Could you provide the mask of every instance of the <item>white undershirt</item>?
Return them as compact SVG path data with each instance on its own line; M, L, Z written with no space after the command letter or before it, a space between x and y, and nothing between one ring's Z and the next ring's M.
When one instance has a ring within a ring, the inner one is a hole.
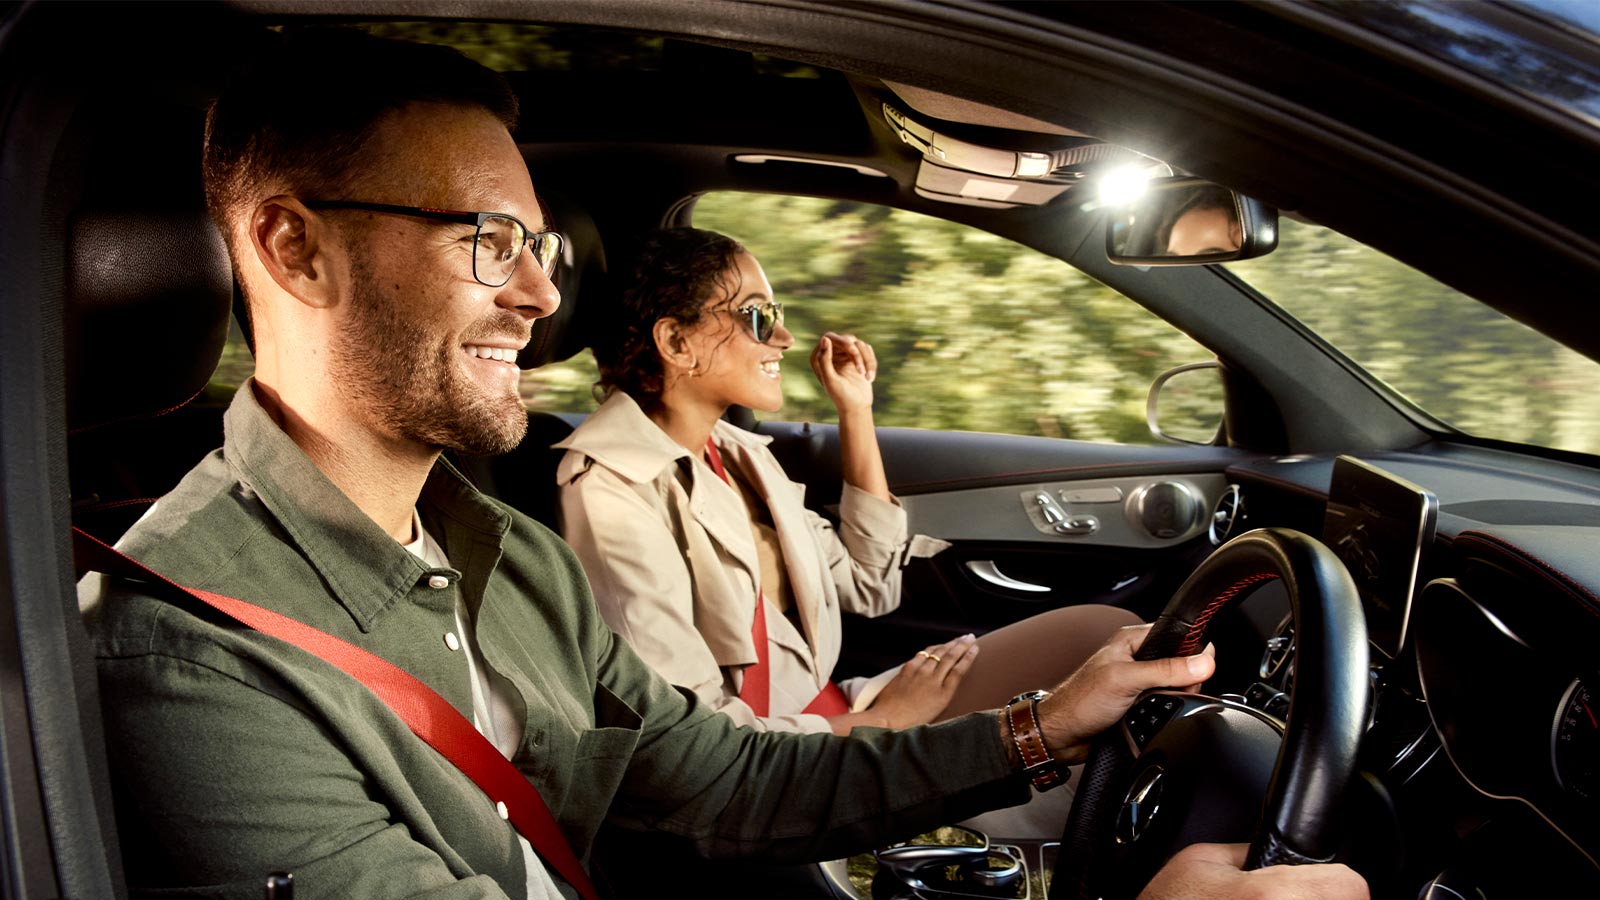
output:
M520 743L522 729L519 699L510 683L497 675L484 664L472 619L459 591L456 591L454 612L456 632L468 670L472 696L472 719L474 727L509 760ZM526 890L529 900L562 900L562 896L544 865L526 839L516 832L526 870ZM413 510L413 533L420 537L404 547L431 568L449 568L448 561L439 545L422 526L419 515Z

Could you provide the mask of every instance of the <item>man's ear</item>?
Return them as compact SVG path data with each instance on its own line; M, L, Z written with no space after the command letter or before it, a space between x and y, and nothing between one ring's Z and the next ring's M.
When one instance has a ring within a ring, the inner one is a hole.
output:
M688 339L687 331L677 319L665 317L657 320L652 329L652 333L656 349L662 358L664 367L669 371L676 369L692 373L698 369L698 361Z
M324 220L308 209L298 200L285 194L266 199L255 208L248 223L248 237L262 266L280 288L310 306L322 309L337 302L332 278L334 250Z

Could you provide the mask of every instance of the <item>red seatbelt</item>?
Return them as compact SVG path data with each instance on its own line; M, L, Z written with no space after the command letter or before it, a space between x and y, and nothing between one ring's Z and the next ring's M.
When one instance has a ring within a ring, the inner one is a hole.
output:
M770 715L770 671L768 637L764 593L758 583L755 613L753 618L752 637L757 657L756 664L744 667L740 697L760 718ZM841 689L830 680L801 712L825 716L839 715L849 711L849 703ZM708 436L706 444L707 458L712 468L720 478L731 485L718 448Z
M838 685L830 680L826 685L808 705L803 711L804 713L825 716L841 715L850 711L850 705L848 699Z
M550 867L554 869L587 900L597 900L599 895L534 785L457 710L430 687L389 661L304 623L248 602L176 584L74 526L74 544L77 561L88 570L162 583L197 599L257 631L285 641L340 668L372 690L418 736L456 766L493 801L505 804L510 822Z

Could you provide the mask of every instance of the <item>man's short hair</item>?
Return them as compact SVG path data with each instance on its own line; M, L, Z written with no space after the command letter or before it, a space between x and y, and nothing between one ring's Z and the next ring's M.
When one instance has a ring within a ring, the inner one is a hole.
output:
M203 160L203 178L208 208L238 259L228 221L241 210L281 192L307 199L368 199L342 196L353 186L363 162L362 150L378 123L388 114L418 101L481 107L514 131L519 113L515 95L503 77L449 47L384 39L350 28L305 28L276 33L265 48L239 69L207 114Z

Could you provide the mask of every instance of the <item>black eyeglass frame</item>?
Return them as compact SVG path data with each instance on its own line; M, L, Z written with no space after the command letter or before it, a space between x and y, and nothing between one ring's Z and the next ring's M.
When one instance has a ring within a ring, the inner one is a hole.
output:
M536 245L553 239L556 243L548 264L541 266L546 278L552 278L566 240L559 232L552 230L534 232L515 216L498 212L476 212L354 201L306 200L303 205L312 210L353 210L405 216L441 222L474 226L473 277L480 283L490 287L500 287L509 282L520 263L523 248L518 248L510 269L502 280L495 282L485 279L478 271L478 247L483 224L490 218L509 219L522 229L524 236L523 246L537 241Z
M784 308L782 303L774 300L769 300L759 303L749 304L730 310L734 315L747 317L750 332L757 342L765 344L769 342L779 326L784 324ZM762 307L772 306L773 312L772 326L763 337L761 333L759 317Z

